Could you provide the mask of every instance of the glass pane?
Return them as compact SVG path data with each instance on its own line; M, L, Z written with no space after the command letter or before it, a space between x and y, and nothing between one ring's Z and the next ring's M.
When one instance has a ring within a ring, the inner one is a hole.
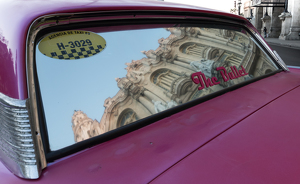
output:
M184 27L152 28L144 28L122 31L118 28L110 28L119 31L101 32L96 33L105 40L106 46L87 58L76 59L72 60L60 59L56 53L49 57L41 53L37 45L36 54L37 72L41 90L51 150L56 150L90 138L131 123L135 121L171 108L253 78L261 76L278 69L270 59L244 30L236 30L199 27ZM79 50L82 46L83 41L79 47L80 41L73 40L74 52L71 57L79 57L78 53L84 53ZM73 44L63 45L61 40L57 46L62 51ZM46 44L43 49L48 49ZM96 42L92 38L90 42Z

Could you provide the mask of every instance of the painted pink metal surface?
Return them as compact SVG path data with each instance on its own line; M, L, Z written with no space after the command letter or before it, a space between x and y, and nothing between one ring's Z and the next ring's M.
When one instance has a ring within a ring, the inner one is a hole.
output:
M300 130L299 118L300 100L297 96L300 94L300 87L297 88L278 98L245 119L218 137L202 147L171 168L155 179L153 183L197 183L200 181L203 183L281 183L300 183L300 178L299 174L300 166L300 149L299 144L300 138L299 134Z
M88 1L53 1L49 0L47 1L37 0L19 1L7 0L9 1L1 2L0 10L0 55L1 59L0 66L0 92L10 97L18 99L25 99L28 97L26 83L25 42L26 44L27 31L32 22L39 17L49 14L86 12L101 11L132 10L156 10L175 11L204 12L233 17L245 20L245 19L235 15L222 12L218 12L208 9L185 5L155 1L133 1L128 0L124 1L120 0L109 0L98 1L94 0Z
M271 169L264 172L266 178L274 175L274 172L280 172L280 168L289 166L284 161L291 161L293 156L300 154L300 149L295 144L297 140L292 140L292 136L288 135L289 130L296 139L298 131L296 121L293 116L298 117L298 100L292 103L292 108L287 108L289 102L293 101L294 94L293 90L299 93L300 74L291 72L282 72L275 75L256 82L220 96L138 130L91 148L80 153L52 164L45 169L40 179L32 181L19 179L13 175L9 175L4 171L5 177L1 180L5 183L54 183L58 181L65 183L79 183L83 181L87 183L146 183L152 181L159 183L170 183L178 181L180 183L196 183L208 181L209 177L214 181L235 181L233 177L238 181L244 177L251 177L253 173L263 172L260 168ZM293 169L300 165L300 159L294 159ZM252 163L250 157L246 158L250 153L256 154ZM285 115L288 121L284 120L278 116L291 113L291 116ZM206 176L203 178L199 177L201 172L205 172ZM280 156L284 151L292 153L287 153ZM284 146L284 150L280 150L280 146ZM275 156L281 160L276 162ZM271 157L267 158L270 150ZM227 173L228 179L222 172ZM243 143L246 138L247 145ZM280 111L284 113L273 113ZM210 172L205 171L207 167ZM289 97L280 97L285 95ZM285 110L290 109L288 113ZM283 102L282 106L278 105Z

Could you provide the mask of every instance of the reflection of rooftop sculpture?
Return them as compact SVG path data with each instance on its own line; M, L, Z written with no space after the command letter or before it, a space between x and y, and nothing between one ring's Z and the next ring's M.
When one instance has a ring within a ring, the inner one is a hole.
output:
M161 112L167 109L167 105L164 103L160 101L158 101L152 100L153 104L154 104L154 108L156 113Z
M81 111L75 111L73 116L72 118L72 122L73 126L72 127L75 134L76 131L75 137L75 141L78 142L83 140L88 139L97 135L104 133L103 128L102 130L100 125L99 127L99 122L90 118L88 118L86 114Z
M168 109L174 107L178 105L174 100L172 100L167 103L167 107Z
M178 105L175 101L172 100L166 103L159 101L152 100L153 104L154 104L154 108L156 113L161 112L167 109L169 109Z
M146 57L139 60L134 60L130 63L126 63L127 75L121 78L116 78L117 84L120 90L115 96L106 98L104 106L105 110L100 122L94 121L87 117L82 111L74 112L73 119L83 114L82 118L72 122L76 142L104 133L117 128L121 126L166 110L186 102L190 101L232 85L243 81L250 77L241 77L224 82L220 73L216 68L221 67L229 71L231 66L236 66L239 71L242 65L246 72L254 76L259 76L270 70L275 68L264 58L264 54L257 50L255 45L246 34L233 31L204 28L175 27L165 29L171 33L169 37L165 39L159 39L160 46L155 50L141 51ZM222 83L206 87L202 90L198 90L199 85L195 84L191 79L191 75L201 71L208 78L217 78ZM263 66L261 70L250 70L258 65ZM247 45L247 49L240 43L241 39Z
M202 59L199 61L194 61L190 63L190 64L194 70L198 72L200 71L205 74L205 76L211 77L211 74L212 66L214 62L213 60L208 60Z

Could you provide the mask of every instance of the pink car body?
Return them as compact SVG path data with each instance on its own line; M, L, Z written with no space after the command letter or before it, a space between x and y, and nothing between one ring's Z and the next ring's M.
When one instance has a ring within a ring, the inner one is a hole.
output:
M19 178L8 170L4 165L0 162L0 183L144 183L300 183L300 177L298 173L300 169L299 125L300 113L298 112L300 101L297 95L300 93L300 71L292 68L289 72L283 71L262 79L209 100L177 113L134 131L108 141L83 150L50 163L43 170L40 177L34 180ZM71 1L67 2L57 1L35 1L8 1L0 6L0 92L12 98L23 100L29 98L26 72L26 46L28 31L32 23L41 16L56 14L88 12L140 11L147 10L155 11L201 13L235 19L257 32L253 26L245 19L236 15L190 6L154 1Z

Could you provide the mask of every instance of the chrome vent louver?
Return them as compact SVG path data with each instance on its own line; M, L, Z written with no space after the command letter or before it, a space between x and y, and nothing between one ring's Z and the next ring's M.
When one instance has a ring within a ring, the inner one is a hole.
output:
M21 100L13 99L4 95L0 93L0 159L5 166L11 171L18 176L24 178L32 178L30 179L38 178L40 172L38 168L37 159L34 146L32 134L31 127L29 119L29 114L26 105L26 100Z

